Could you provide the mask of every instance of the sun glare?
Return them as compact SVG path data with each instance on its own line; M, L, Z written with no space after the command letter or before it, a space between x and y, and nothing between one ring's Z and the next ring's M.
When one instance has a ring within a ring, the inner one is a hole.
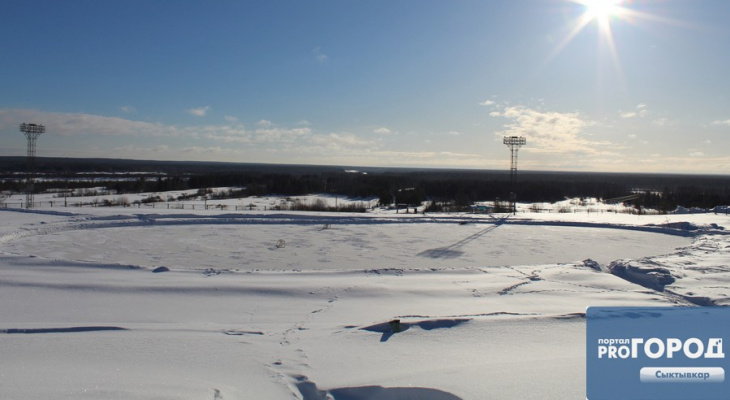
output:
M637 9L635 2L631 0L556 0L567 5L563 8L565 16L572 16L566 20L564 35L556 40L553 48L543 62L538 65L533 73L533 79L549 64L585 30L593 26L596 39L595 48L595 53L598 59L597 67L600 74L604 74L606 63L612 64L618 84L625 88L626 84L623 74L617 45L614 38L614 33L621 33L621 37L626 38L629 26L634 26L643 21L648 21L681 26L691 26L680 21L664 17Z
M600 31L600 36L608 45L612 52L615 51L611 26L611 19L624 20L637 14L624 6L625 0L566 0L582 7L582 12L578 17L571 25L569 32L556 48L551 57L557 55L576 36L585 28L592 23L596 25Z
M582 3L586 8L585 13L585 17L590 20L596 20L603 24L608 23L609 19L614 16L620 16L623 10L620 6L621 0L583 0Z
M614 41L611 24L612 20L626 20L633 16L641 15L624 6L627 0L566 0L567 2L575 4L581 7L581 12L575 20L570 24L568 33L557 45L553 50L544 65L555 57L581 32L588 26L592 24L596 25L599 31L599 37L603 46L609 50L615 68L619 76L622 76L618 55Z

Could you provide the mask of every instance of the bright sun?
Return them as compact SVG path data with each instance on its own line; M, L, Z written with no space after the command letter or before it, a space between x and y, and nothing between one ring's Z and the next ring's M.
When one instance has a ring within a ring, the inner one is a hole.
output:
M596 20L602 25L607 24L610 18L614 16L621 16L623 8L620 6L621 0L582 0L581 3L586 7L585 14L585 18L588 20Z
M604 51L608 52L619 80L623 83L623 76L616 44L614 40L614 30L620 31L625 35L627 26L633 25L642 20L660 21L665 23L680 24L681 22L651 14L638 10L632 6L634 2L630 0L559 0L573 5L575 7L566 7L570 15L574 15L574 19L568 21L565 34L557 43L543 63L538 67L538 71L543 68L562 52L584 29L592 25L596 28L596 36L598 40L595 47L601 51L595 53L602 56Z
M575 4L580 6L580 11L575 20L570 23L568 32L556 46L545 61L544 66L548 63L555 57L585 28L591 24L596 25L601 43L610 52L613 63L619 76L621 75L619 59L613 37L611 22L626 21L639 17L644 18L651 18L651 16L638 12L627 7L629 0L565 0L566 2Z

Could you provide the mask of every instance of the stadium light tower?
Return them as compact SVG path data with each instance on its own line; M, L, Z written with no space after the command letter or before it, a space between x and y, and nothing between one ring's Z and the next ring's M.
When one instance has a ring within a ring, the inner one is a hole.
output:
M28 179L28 184L26 187L26 208L33 208L33 193L34 189L33 184L33 176L35 164L36 150L36 140L41 134L45 132L45 125L36 124L22 123L20 126L20 131L27 137L27 157Z
M510 185L511 189L510 196L510 208L513 213L516 213L516 196L515 189L517 174L517 165L518 151L520 147L526 145L526 139L521 136L505 136L503 139L503 143L509 147L511 153L510 176Z

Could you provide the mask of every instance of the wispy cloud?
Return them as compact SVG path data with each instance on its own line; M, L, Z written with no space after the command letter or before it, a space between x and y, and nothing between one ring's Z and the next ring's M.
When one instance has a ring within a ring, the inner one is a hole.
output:
M670 126L674 124L675 123L671 120L667 118L663 117L655 119L652 122L653 125L663 127Z
M18 120L46 124L48 136L65 136L62 142L67 144L68 148L59 147L43 154L51 156L116 157L139 159L152 158L157 159L218 160L235 161L246 160L258 162L352 164L373 165L421 165L497 167L484 160L483 154L470 154L448 149L409 151L410 146L399 146L393 143L386 150L383 144L385 137L370 135L359 135L347 132L319 133L299 123L289 127L281 127L276 124L248 129L231 117L219 124L187 125L171 125L90 114L49 112L24 109L0 109L0 135L4 138L11 135L21 143L17 130ZM3 155L24 154L25 147L9 145L0 149Z
M319 46L312 50L312 53L316 60L321 63L327 62L329 58L326 54L323 53L321 47Z
M209 126L194 128L200 133L196 136L202 139L227 143L252 143L252 134L244 129L243 126L231 126L225 125L223 126Z
M478 104L485 106L490 106L495 104L495 102L491 100L486 100Z
M25 109L1 109L0 114L0 129L5 129L11 127L17 128L17 121L30 121L46 125L48 134L57 134L61 136L91 135L108 136L150 136L154 137L165 136L174 136L180 133L177 128L157 123L130 120L125 118L111 117L80 113L70 113L48 112Z
M233 116L226 115L225 117L224 115L224 120L231 123L235 123L239 121L237 117Z
M619 112L620 117L623 118L634 118L638 117L643 118L648 115L649 112L646 104L644 103L639 103L635 108L635 110L624 112Z
M254 130L255 136L255 140L259 142L292 142L299 138L311 134L311 128L295 128L291 129L277 128L269 128L263 129L264 128Z
M136 141L138 137L161 140L169 139L208 140L228 143L232 142L245 143L251 142L253 133L246 131L242 125L236 124L193 126L179 126L133 120L122 118L79 113L64 113L19 109L1 109L0 114L0 131L17 129L17 121L34 121L46 125L48 134L69 137L85 136L92 137L129 137Z
M127 157L131 157L148 156L157 154L161 155L174 156L183 153L193 160L197 159L201 160L205 159L211 154L223 154L234 155L243 153L244 150L229 147L213 146L197 146L171 147L166 145L150 146L150 147L134 145L128 145L116 146L111 149L115 154Z
M470 153L460 153L444 151L443 152L433 151L423 151L419 152L409 151L393 151L387 150L377 152L376 154L381 156L405 158L416 159L426 159L443 157L456 158L471 158L480 159L484 156L478 154Z
M119 110L125 113L132 113L136 112L136 108L132 106L127 105L125 106L121 106Z
M188 114L198 117L202 117L206 116L208 112L211 108L210 106L204 106L202 107L196 108L192 108L187 110Z
M562 153L605 154L605 150L600 150L612 144L588 140L585 130L590 127L596 125L596 122L585 118L577 112L567 113L534 110L523 106L511 106L498 113L491 113L490 115L502 117L512 121L504 126L505 130L497 132L496 136L525 136L528 144L526 151L542 153Z
M256 125L262 127L268 127L272 125L272 122L268 120L262 119L257 122Z
M375 133L384 135L391 134L392 132L391 130L385 127L380 127L372 131Z
M730 126L730 119L726 120L718 120L713 122L713 125L723 125Z
M360 138L353 134L349 133L331 133L324 135L316 135L312 137L311 143L317 145L326 147L329 150L353 149L355 147L361 148L366 147L371 147L375 145L375 141Z

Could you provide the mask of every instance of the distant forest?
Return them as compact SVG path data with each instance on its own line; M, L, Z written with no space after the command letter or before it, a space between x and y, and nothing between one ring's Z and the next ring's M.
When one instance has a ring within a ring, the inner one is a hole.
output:
M319 193L333 194L355 198L378 198L382 204L418 204L424 200L464 207L478 201L507 200L511 191L508 171L480 170L426 169L249 164L198 162L172 162L102 159L38 158L33 168L36 179L33 190L38 193L54 189L75 189L104 187L119 194L222 187L237 188L231 192L241 197L269 195L292 196ZM613 199L639 193L639 197L628 202L636 206L666 211L674 210L677 206L708 208L720 205L730 205L730 176L718 175L684 175L550 172L520 171L515 189L520 202L554 202L569 198L586 198ZM25 177L29 168L24 157L0 157L0 191L22 192L26 187Z

